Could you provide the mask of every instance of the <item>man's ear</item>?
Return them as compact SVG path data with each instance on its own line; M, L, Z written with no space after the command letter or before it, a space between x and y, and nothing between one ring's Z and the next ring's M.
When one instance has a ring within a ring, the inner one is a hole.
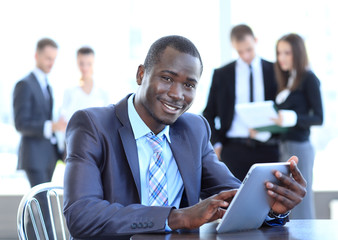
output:
M140 85L142 84L142 81L145 73L145 69L144 64L143 66L142 64L138 66L138 68L136 76L137 84Z

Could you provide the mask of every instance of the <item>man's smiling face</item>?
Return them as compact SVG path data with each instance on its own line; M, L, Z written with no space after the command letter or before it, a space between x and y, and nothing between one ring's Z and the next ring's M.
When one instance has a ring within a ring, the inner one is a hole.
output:
M201 74L201 64L199 58L193 56L189 54L183 53L171 47L167 47L161 55L160 57L160 61L152 66L152 68L146 71L143 65L139 66L137 74L137 83L140 85L135 98L135 107L139 115L150 129L155 133L161 131L165 125L173 124L179 116L189 109L195 97L197 84Z

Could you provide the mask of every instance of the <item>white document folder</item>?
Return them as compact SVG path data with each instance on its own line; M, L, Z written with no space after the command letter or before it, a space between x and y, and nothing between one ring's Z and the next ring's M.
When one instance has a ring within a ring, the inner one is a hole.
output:
M272 101L265 101L263 102L255 102L238 104L235 106L236 112L242 121L246 124L248 128L253 128L251 129L270 126L276 125L275 124L272 120L272 118L278 118L278 114L274 107L274 102Z

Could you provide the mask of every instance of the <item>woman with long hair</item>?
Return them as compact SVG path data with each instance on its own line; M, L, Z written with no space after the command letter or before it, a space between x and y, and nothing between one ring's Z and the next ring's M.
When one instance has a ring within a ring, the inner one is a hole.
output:
M292 210L291 218L303 219L315 218L315 214L312 187L313 165L315 156L313 147L309 140L310 132L310 127L314 125L321 125L323 121L323 112L319 81L315 74L309 69L306 48L303 40L298 34L287 34L279 39L276 46L277 61L275 64L275 71L278 84L278 93L276 99L276 103L279 110L279 117L274 121L281 126L288 126L287 130L281 134L281 141L280 148L282 161L287 161L292 155L296 155L299 159L298 166L307 182L307 193L302 203Z

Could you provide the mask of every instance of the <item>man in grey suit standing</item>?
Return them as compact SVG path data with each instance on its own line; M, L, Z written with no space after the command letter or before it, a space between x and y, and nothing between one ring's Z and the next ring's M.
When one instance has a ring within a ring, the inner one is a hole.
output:
M52 122L53 102L53 98L51 89L48 83L47 76L54 64L55 59L57 55L57 45L52 39L44 38L38 42L35 55L36 67L30 74L18 82L15 87L13 96L13 100L15 127L21 133L21 140L19 148L18 161L18 169L24 169L26 173L31 186L32 187L38 184L51 181L56 162L59 157L56 144L56 140L54 134L55 131L65 131L67 123L62 119L56 122Z

